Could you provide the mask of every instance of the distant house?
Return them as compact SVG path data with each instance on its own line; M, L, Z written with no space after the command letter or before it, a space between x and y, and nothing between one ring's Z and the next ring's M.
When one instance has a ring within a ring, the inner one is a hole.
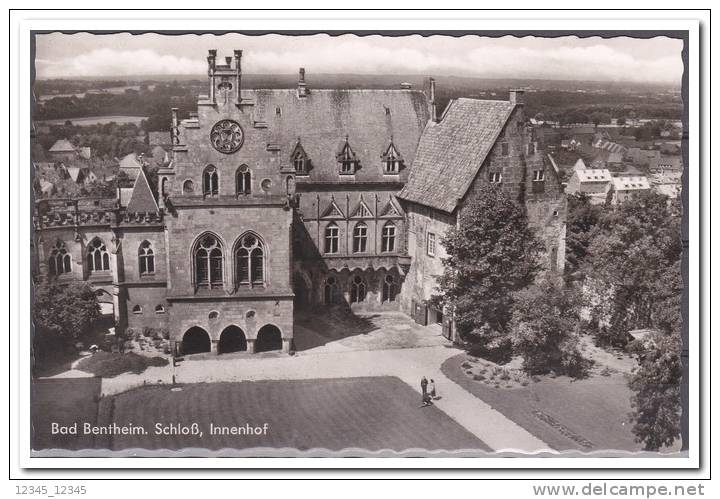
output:
M52 193L54 188L54 184L51 182L45 179L41 178L39 181L39 186L41 195L44 197L50 196Z
M85 172L83 168L77 167L67 167L67 171L71 179L74 183L79 184L85 183Z
M130 153L121 159L119 166L121 172L125 172L129 178L134 180L143 166L143 158L134 153Z
M579 169L574 171L567 184L565 191L567 194L576 195L584 194L589 197L591 204L604 204L607 197L607 187L612 181L612 176L609 170L605 169Z
M631 199L641 192L650 190L651 186L647 177L643 176L620 176L613 177L611 182L607 185L607 189L606 193L611 205L616 205Z
M51 159L57 161L71 161L75 159L79 156L79 152L67 139L60 139L54 143L52 147L48 150L48 154Z
M682 158L678 156L657 155L650 160L649 168L652 173L663 173L667 171L682 171L683 167Z
M582 158L578 158L573 167L573 171L580 170L585 170L588 168L587 167Z
M79 155L81 158L89 160L92 156L92 151L90 147L81 147L79 150Z

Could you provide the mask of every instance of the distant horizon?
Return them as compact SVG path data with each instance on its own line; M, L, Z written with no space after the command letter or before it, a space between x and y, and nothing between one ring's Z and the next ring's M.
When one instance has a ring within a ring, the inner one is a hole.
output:
M306 73L306 79L311 81L313 77L334 76L359 77L365 78L378 77L387 78L391 77L402 78L422 78L433 77L436 81L445 78L490 81L556 82L573 83L583 83L617 85L627 84L640 86L644 85L680 88L682 83L649 81L611 80L563 79L520 77L489 77L449 74L427 74L421 73L413 74L409 73L403 74L379 73L334 73L323 72L319 73ZM202 81L207 79L207 74L127 74L75 76L44 77L36 77L34 81L112 81L116 80L149 81L156 81L176 79ZM282 76L287 77L297 76L297 72L271 73L249 73L243 72L243 78Z

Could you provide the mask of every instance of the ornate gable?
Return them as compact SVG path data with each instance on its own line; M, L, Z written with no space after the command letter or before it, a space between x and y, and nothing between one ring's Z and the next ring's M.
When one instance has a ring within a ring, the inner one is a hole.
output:
M357 206L353 212L352 218L369 219L374 218L373 213L361 197L361 198Z
M327 219L346 219L344 214L337 204L334 198L332 198L330 203L328 207L326 208L320 218Z
M403 218L402 212L395 202L390 198L383 208L381 209L380 214L380 218L387 218L392 219L399 218Z

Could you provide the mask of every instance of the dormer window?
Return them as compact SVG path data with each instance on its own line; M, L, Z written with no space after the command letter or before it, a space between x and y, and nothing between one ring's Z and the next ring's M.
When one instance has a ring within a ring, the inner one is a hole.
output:
M309 172L309 160L307 155L298 138L296 144L290 157L292 163L296 174L299 175L307 175Z
M389 146L381 156L385 175L386 174L398 174L402 168L403 160L402 156L397 149L393 142L393 138L391 137Z
M340 146L336 154L336 159L340 165L339 173L342 175L350 175L354 174L358 167L358 160L349 143L348 137L346 134L345 140Z

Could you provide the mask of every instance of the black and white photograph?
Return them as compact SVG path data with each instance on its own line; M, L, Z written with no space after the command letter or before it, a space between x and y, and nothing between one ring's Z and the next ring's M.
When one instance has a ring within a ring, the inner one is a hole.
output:
M698 412L690 403L689 364L698 354L699 342L688 340L688 176L697 175L689 118L690 32L648 25L642 29L564 32L361 30L165 30L39 29L30 31L29 56L29 193L20 193L29 207L28 263L19 278L30 282L27 341L29 408L27 456L41 467L58 466L67 458L111 458L109 466L133 458L396 458L467 458L473 468L500 457L511 467L563 458L617 460L650 458L659 466L682 466L697 449Z

